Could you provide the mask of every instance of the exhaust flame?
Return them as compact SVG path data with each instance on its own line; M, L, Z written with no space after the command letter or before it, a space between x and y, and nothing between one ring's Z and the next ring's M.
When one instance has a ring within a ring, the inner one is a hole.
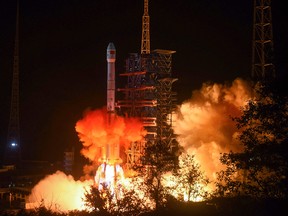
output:
M99 166L96 172L95 179L94 177L95 183L95 185L99 187L97 188L100 190L102 190L104 185L109 189L112 194L114 194L115 190L116 189L122 184L124 177L124 172L122 168L119 164L113 165L106 164L104 163Z
M101 187L102 182L109 186L112 191L114 191L116 185L124 179L124 172L122 168L119 164L102 164L98 167L101 154L101 148L105 146L108 143L114 143L119 142L121 147L121 152L124 159L125 150L128 146L130 142L134 142L142 139L146 132L143 130L141 122L134 118L126 118L118 117L108 127L106 123L107 115L107 111L103 109L99 110L87 111L82 119L77 122L75 127L81 142L83 143L82 155L90 160L93 165L86 165L83 169L85 176L83 177L84 181L75 181L71 175L68 176L64 173L60 171L48 176L42 180L33 188L30 196L28 197L26 207L28 209L34 208L44 204L45 207L54 211L60 211L81 210L85 209L85 204L83 200L85 193L89 187L96 184ZM91 170L95 175L95 170L97 170L95 177L91 177Z
M27 207L39 207L42 200L47 208L57 211L79 210L84 209L83 197L87 188L92 185L96 185L100 188L102 183L109 184L113 192L117 186L117 183L122 181L128 187L134 187L125 179L124 172L119 163L100 163L99 158L101 158L103 149L107 143L120 143L120 157L125 165L125 151L130 143L141 140L146 132L143 130L141 122L136 119L117 117L108 127L107 122L107 112L105 108L101 110L90 110L85 113L83 118L77 122L75 128L83 145L81 152L83 156L89 159L91 163L83 167L84 177L85 181L75 181L72 176L68 176L59 171L52 175L48 176L37 184L33 189L28 201ZM231 150L236 151L241 149L241 147L236 139L237 131L235 124L229 116L235 117L241 115L241 111L240 107L245 105L248 99L252 98L252 87L248 82L241 79L235 79L231 85L223 85L214 83L210 84L204 84L200 90L194 91L191 98L183 103L174 117L175 121L174 128L175 133L178 134L178 140L181 146L183 146L186 152L195 156L195 160L200 166L202 172L213 182L216 178L216 172L220 171L222 167L219 160L220 154ZM173 184L173 180L168 179L166 185ZM194 201L201 200L201 197L194 197ZM184 200L189 198L184 191ZM139 193L143 196L140 188ZM91 176L91 173L96 176Z
M107 113L106 109L90 111L85 113L84 118L78 121L76 125L76 130L80 139L83 144L82 154L92 162L92 166L98 165L98 161L103 162L98 168L95 177L95 183L100 190L102 186L101 184L105 184L113 190L118 181L124 178L124 173L120 165L120 160L113 160L109 161L106 157L106 152L113 144L120 143L120 155L124 158L126 150L131 142L140 141L146 133L143 129L142 123L135 118L125 118L118 116L107 124ZM94 171L96 167L93 168Z
M120 157L123 158L125 150L126 150L131 142L138 141L142 139L146 132L142 129L142 123L135 118L124 118L119 116L113 121L108 125L106 121L107 119L107 111L104 109L101 110L87 111L84 115L83 119L79 120L76 125L76 130L81 141L83 145L83 149L81 150L81 154L85 157L89 159L92 163L97 164L100 157L101 159L101 150L105 147L107 143L120 143Z

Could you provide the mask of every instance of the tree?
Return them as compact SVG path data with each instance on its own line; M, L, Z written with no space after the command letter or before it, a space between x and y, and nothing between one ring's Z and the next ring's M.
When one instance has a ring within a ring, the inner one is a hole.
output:
M130 189L123 187L121 190L121 197L117 199L116 198L116 202L114 206L114 212L116 212L116 215L130 215L128 216L138 215L143 212L146 212L148 209L146 204L143 199L139 197L139 195L136 191L134 187L131 187Z
M242 116L233 119L240 131L239 139L243 147L243 151L239 152L231 152L222 155L221 162L226 165L226 169L218 173L218 180L217 184L218 192L231 195L244 195L261 198L287 198L288 194L288 138L288 105L287 96L280 93L275 85L267 83L258 83L255 87L256 93L256 97L248 102L247 106L244 107Z
M59 211L61 210L55 211L57 210L52 210L52 202L49 206L45 205L45 202L42 198L40 205L32 210L23 210L19 212L18 212L17 216L19 215L24 216L65 216L66 214L66 213ZM16 214L12 213L11 216Z
M104 186L102 191L100 191L97 187L91 186L89 191L86 191L84 200L86 206L89 210L90 211L95 213L95 215L101 215L105 216L106 215L110 215L110 209L112 201L112 196L110 192L107 187Z
M164 208L170 195L169 192L169 188L163 184L164 180L164 175L169 172L175 172L178 167L178 159L179 153L181 149L178 143L175 139L166 139L164 140L159 138L159 135L155 142L146 144L144 159L144 163L139 167L136 168L137 171L142 170L142 176L144 180L144 185L145 191L151 202L153 202L155 206L155 212L163 208ZM174 146L174 149L172 150L171 146ZM169 129L172 131L172 128Z
M179 168L174 176L175 176L176 183L178 191L187 196L184 200L191 201L199 201L207 198L208 196L208 192L205 187L208 185L209 181L207 177L205 177L204 173L200 171L200 165L195 162L194 155L186 154L182 154L179 163Z
M132 187L130 189L128 188L122 187L118 189L117 194L111 192L104 184L103 187L100 191L97 187L91 186L89 191L86 192L85 197L85 202L88 209L96 215L115 215L119 216L123 215L123 216L127 215L131 216L135 215L139 215L139 213L146 211L146 207L144 202L140 199L138 195Z

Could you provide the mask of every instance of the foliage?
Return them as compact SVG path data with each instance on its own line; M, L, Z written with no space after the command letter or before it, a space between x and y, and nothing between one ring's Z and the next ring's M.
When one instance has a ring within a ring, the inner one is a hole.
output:
M109 207L111 207L112 200L113 198L110 192L107 187L103 187L103 190L101 191L97 188L93 186L91 186L90 189L90 191L86 191L85 195L85 199L84 199L86 207L93 212L99 215L109 215Z
M26 210L25 212L24 210L18 211L20 212L16 215L27 216L64 216L67 215L63 212L59 211L54 211L52 210L52 206L53 204L48 205L50 206L45 205L45 203L44 199L42 199L40 205L37 207L31 210Z
M187 196L185 199L187 201L196 201L205 199L208 197L208 193L206 189L204 188L208 185L209 181L208 178L204 176L204 173L200 171L200 165L195 162L194 155L184 154L183 154L179 157L181 157L179 164L179 168L175 174L173 175L176 177L175 180L177 187L176 189Z
M242 116L234 119L240 132L239 138L244 150L241 152L232 152L222 155L221 162L226 165L226 169L218 173L218 181L217 183L218 193L224 195L246 195L261 198L287 198L288 192L288 141L287 137L288 133L288 104L287 97L282 95L277 92L277 88L270 83L258 83L255 88L257 95L254 99L249 101L246 107L244 107Z
M144 184L145 192L149 198L151 202L155 204L155 210L165 207L167 200L169 196L169 191L167 187L163 183L164 179L164 175L168 172L174 172L178 167L178 157L180 149L179 145L176 141L172 139L168 142L168 140L161 140L159 139L152 143L147 143L145 149L144 162L142 167L140 167L142 174L144 180ZM174 149L172 150L171 146L174 146ZM139 167L137 167L138 172L139 171Z
M147 206L144 201L143 199L140 199L139 194L137 194L133 187L131 190L124 187L121 190L121 198L116 199L116 202L114 206L114 212L116 212L118 216L119 215L127 215L131 216L135 215L139 215L139 213L144 212L148 210Z
M148 176L147 174L144 178L144 183L145 187L143 187L145 190L145 194L150 198L152 202L151 204L154 203L155 205L155 209L158 209L164 206L166 201L166 197L168 196L168 192L167 188L163 185L163 174L165 174L156 167L149 167Z
M99 190L99 189L93 186L90 187L90 191L87 191L85 195L85 202L87 207L91 210L94 215L115 215L119 216L123 215L139 215L139 213L145 211L145 206L142 200L141 201L136 193L133 189L128 189L123 187L118 189L113 193L104 185L103 189Z

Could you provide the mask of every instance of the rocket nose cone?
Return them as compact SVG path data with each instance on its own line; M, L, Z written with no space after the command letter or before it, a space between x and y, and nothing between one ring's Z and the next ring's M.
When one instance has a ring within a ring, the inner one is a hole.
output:
M114 45L111 41L108 45L107 50L116 50Z

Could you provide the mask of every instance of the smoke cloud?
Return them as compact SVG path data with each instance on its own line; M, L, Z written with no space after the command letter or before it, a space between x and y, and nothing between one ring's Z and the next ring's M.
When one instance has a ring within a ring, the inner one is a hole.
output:
M236 151L242 149L237 138L237 130L235 124L230 117L236 117L241 115L241 109L253 95L252 85L246 81L239 78L229 84L207 83L203 84L202 88L193 92L191 98L178 107L178 111L174 117L175 121L174 128L175 133L178 134L178 141L184 148L186 152L195 155L195 159L209 179L212 181L216 179L216 173L222 169L219 159L221 153L227 152L231 150ZM83 146L81 154L90 160L92 164L84 166L83 171L87 175L85 179L90 179L88 175L96 170L100 153L99 149L108 142L119 142L123 151L127 148L130 142L138 141L142 139L146 132L143 129L141 122L136 119L130 118L123 118L118 116L112 124L107 125L107 113L105 109L98 110L89 110L84 113L83 118L76 123L75 129ZM83 201L85 190L94 183L93 180L77 181L70 175L58 171L48 176L39 182L32 190L32 192L28 199L27 208L39 207L42 200L47 208L55 211L59 210L64 211L85 209Z
M108 117L107 112L105 108L101 109L95 110L89 110L85 112L83 118L77 122L75 128L78 134L79 138L83 145L81 152L81 154L87 158L92 162L96 162L97 163L100 156L100 148L106 145L106 143L120 143L120 147L125 151L128 147L131 142L140 141L145 136L146 132L143 128L142 122L135 118L125 118L118 116L109 124L107 122Z
M179 135L178 140L180 144L184 147L185 151L191 154L194 154L197 162L210 180L215 180L216 174L222 167L219 160L220 154L231 150L236 151L240 150L241 147L237 138L237 127L230 117L236 117L241 115L241 107L243 107L252 96L252 86L249 82L239 78L237 78L230 84L206 83L203 84L201 89L193 92L191 98L180 105L177 113L175 117L175 125L174 129L175 133Z
M60 211L81 210L85 209L83 198L85 197L85 192L90 186L94 184L94 176L90 176L91 173L95 173L97 169L97 165L100 152L99 149L108 142L119 142L122 147L125 150L130 142L138 141L142 139L146 132L143 129L142 123L138 120L134 118L127 118L117 117L108 127L107 120L107 113L105 109L98 110L90 110L85 112L83 118L77 122L75 128L78 134L79 138L83 145L81 152L84 156L90 160L92 164L88 164L84 166L83 171L85 175L82 179L87 179L75 181L73 177L60 171L48 176L40 181L32 190L31 194L28 198L26 206L27 209L38 207L42 204L48 209L55 211Z
M43 179L33 188L31 193L27 200L26 207L28 209L38 207L43 204L47 209L51 209L53 211L63 211L63 212L77 209L78 210L84 210L85 208L83 199L85 196L85 191L88 191L90 186L93 185L93 181L75 181L72 175L68 175L68 176L64 173L58 170L55 174L50 175Z

